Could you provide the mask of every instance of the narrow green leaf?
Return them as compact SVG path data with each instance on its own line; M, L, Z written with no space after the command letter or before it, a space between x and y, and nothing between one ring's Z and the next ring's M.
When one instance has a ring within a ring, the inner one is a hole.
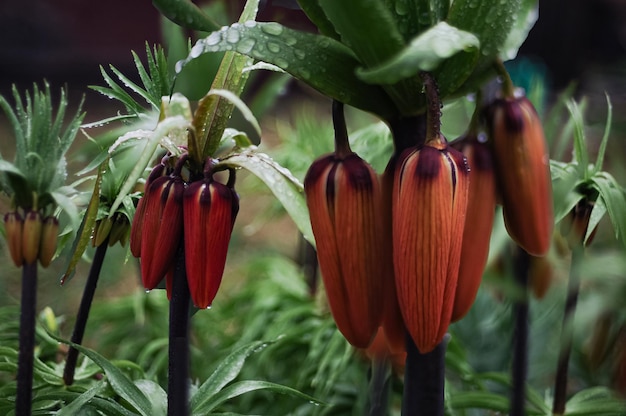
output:
M607 144L611 129L612 121L612 105L609 96L605 93L606 98L607 102L607 118L605 124L605 128L602 140L600 145L596 162L594 170L594 174L602 170Z
M577 164L580 179L587 179L588 173L589 158L586 145L586 141L584 129L584 123L583 116L577 103L573 99L566 104L574 123L574 157Z
M584 238L585 245L599 223L604 216L607 211L603 198L598 198L593 206L590 216L586 232Z
M81 223L79 227L71 249L71 254L64 273L59 281L63 284L72 278L75 272L76 267L88 245L91 237L96 220L99 206L100 196L100 188L102 181L102 175L107 164L103 163L100 166L95 182L93 192Z
M591 178L593 185L599 192L599 196L603 201L606 207L613 226L616 237L626 249L626 194L624 190L611 175L605 172L601 172Z
M165 17L182 27L195 30L209 32L218 29L219 25L215 22L190 0L153 0L152 3Z
M261 390L287 395L305 400L314 405L320 405L321 403L313 397L287 386L265 381L253 380L247 380L234 383L222 390L198 407L193 410L197 414L206 414L212 411L222 404L231 399L250 392Z
M107 383L104 381L100 381L92 387L72 401L71 403L64 407L56 413L56 416L72 416L78 414L82 407L88 403L90 403L94 397L102 393L107 387Z
M450 0L385 0L387 7L392 13L396 21L396 26L407 42L414 38L431 27L446 19L450 5Z
M153 415L151 402L137 386L116 366L98 353L83 346L63 339L49 333L50 336L59 342L67 344L75 348L99 366L104 372L110 385L117 394L126 401L143 416L151 416Z
M199 163L203 163L206 157L214 155L233 110L233 104L221 97L212 95L205 95L200 101L193 120L196 141L189 142L189 155ZM210 89L221 89L230 91L237 96L241 95L249 74L242 70L251 64L252 60L244 54L240 55L233 52L233 43L239 41L239 36L232 36L224 40L230 45L224 49L225 53ZM245 21L254 21L258 8L258 0L248 0L240 17L238 26ZM199 56L204 48L197 43L190 52L190 57ZM218 34L227 32L228 28L224 27L220 32L213 32ZM182 65L177 64L176 73L180 72Z
M393 84L405 78L414 76L421 71L434 71L446 59L460 52L474 54L478 53L479 42L477 37L470 33L459 30L444 22L440 22L417 37L405 48L390 59L377 66L366 69L358 69L357 74L364 82L380 84Z
M350 49L338 42L325 36L291 30L277 23L263 23L250 21L243 24L235 24L225 30L213 33L208 37L197 42L187 59L177 64L177 72L181 71L184 66L193 59L203 53L233 50L242 54L276 65L296 78L310 85L325 95L352 106L375 113L386 119L398 114L395 106L382 88L364 83L357 78L355 71L361 65ZM196 124L196 133L203 130ZM233 88L225 88L235 92Z
M217 89L211 89L206 95L215 95L220 96L230 101L233 105L239 109L241 113L244 117L253 127L258 135L261 136L261 129L259 124L256 118L252 112L242 100L238 96L227 90Z
M305 197L303 185L285 168L279 165L266 154L256 152L254 147L250 147L241 152L224 158L220 163L228 166L244 168L259 178L266 184L283 206L307 241L314 245L315 243L310 223L309 215Z
M202 384L191 398L190 403L193 414L199 414L201 409L219 392L229 383L235 379L239 374L245 362L250 355L265 348L269 344L257 341L238 348L221 361L219 365L210 377Z
M74 201L70 197L60 192L54 191L50 193L51 197L53 198L55 202L67 215L70 220L73 229L78 229L79 225L79 218L78 209Z
M151 105L155 110L158 110L160 103L160 96L155 101L155 97L151 97L149 93L144 89L140 87L123 74L123 73L113 66L111 64L110 69L118 78L125 86L138 95L145 99L147 103Z

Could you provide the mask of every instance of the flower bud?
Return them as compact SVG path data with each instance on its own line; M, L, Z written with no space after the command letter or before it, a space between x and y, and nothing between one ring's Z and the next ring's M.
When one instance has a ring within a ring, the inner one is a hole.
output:
M419 149L408 149L401 155L396 168L392 206L393 212L393 253L398 300L407 330L421 353L430 352L440 343L448 328L453 310L461 252L461 245L468 197L469 171L465 158L461 153L447 146L445 139L440 134Z
M118 242L119 242L122 247L124 247L128 239L130 226L126 216L120 213L114 215L112 227L109 236L109 240L108 244L110 248Z
M451 146L460 151L466 156L470 170L470 176L466 219L464 227L459 272L452 317L452 322L458 321L465 316L470 309L476 297L488 258L491 233L495 214L496 198L495 178L491 153L487 143L481 142L475 134L469 134L451 144Z
M548 151L540 119L530 101L524 97L499 99L494 102L488 110L487 116L493 147L496 175L502 200L505 226L512 239L528 253L535 256L546 255L550 246L553 227L552 194Z
M56 217L52 216L47 216L43 221L41 238L39 252L39 263L45 268L49 266L56 251L57 246L59 223Z
M589 236L585 242L588 231L590 218L595 204L595 202L584 198L578 202L565 218L561 222L561 232L564 237L566 237L569 248L573 250L576 247L582 245L588 246L593 240L597 230L597 226L589 234Z
M29 264L34 262L38 259L42 230L42 220L40 212L35 210L30 210L25 213L22 238L22 251L25 263Z
M309 169L305 178L304 185L311 223L316 242L320 268L330 308L338 328L351 344L360 348L366 348L371 342L381 322L383 310L382 294L385 275L383 256L385 250L382 229L383 223L381 189L376 173L369 165L353 152L343 156L332 154L316 160Z
M24 259L22 250L23 220L20 214L16 211L5 214L4 221L7 243L10 255L14 263L17 267L21 267L24 263Z
M93 246L97 247L103 244L109 236L111 230L113 225L113 220L109 216L97 221L96 225L93 240Z
M141 270L143 286L148 290L154 289L165 276L175 258L176 251L181 241L181 236L183 228L182 203L185 186L180 177L171 177L160 177L150 184L150 188L145 197L147 197L143 220L141 240Z
M184 193L184 235L186 271L191 297L195 306L202 309L210 307L220 286L225 265L229 243L234 223L239 207L239 198L232 186L234 182L234 172L231 172L231 179L227 185L217 182L208 173L206 179L190 184Z

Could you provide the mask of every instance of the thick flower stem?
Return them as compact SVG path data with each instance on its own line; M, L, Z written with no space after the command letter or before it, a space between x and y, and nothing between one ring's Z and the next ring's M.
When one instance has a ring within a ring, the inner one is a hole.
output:
M528 317L529 308L528 303L528 276L530 265L530 256L523 249L519 248L514 261L514 276L518 287L521 292L519 296L515 301L514 307L515 325L513 339L512 387L511 407L510 416L525 416L526 389L526 384L528 361L528 334L529 330Z
M444 416L444 388L446 339L437 345L433 351L425 354L420 353L410 335L406 335L407 354L405 367L402 415L407 416Z
M570 273L567 296L564 311L560 349L559 354L555 382L553 406L553 415L562 415L565 413L568 367L572 344L573 332L573 320L576 309L580 284L579 268L585 248L581 245L577 245L572 252Z
M169 319L169 339L168 416L185 416L189 414L188 402L189 394L189 316L190 294L187 279L185 265L184 245L181 241L176 258L176 263L173 277Z
M17 373L16 416L29 416L31 412L32 384L35 340L36 309L37 294L37 261L22 265L22 288L20 321L18 366Z
M333 99L332 110L332 115L335 140L335 153L339 159L343 159L352 153L349 143L347 129L344 112L344 104Z
M390 378L391 374L391 364L390 359L385 357L381 359L374 359L371 364L371 374L369 388L369 411L368 416L386 416L389 412L389 399L391 382Z
M95 293L101 270L108 246L109 235L105 240L97 247L80 303L71 339L73 343L78 344L82 343L90 311L91 306ZM63 376L64 383L69 386L73 384L78 355L79 351L75 347L70 347L66 361Z

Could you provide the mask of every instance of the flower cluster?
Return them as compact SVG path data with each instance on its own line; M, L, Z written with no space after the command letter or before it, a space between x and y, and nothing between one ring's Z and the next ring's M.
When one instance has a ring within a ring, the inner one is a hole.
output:
M423 143L408 148L393 157L380 179L368 164L351 151L342 125L336 123L335 153L320 158L313 163L305 178L305 190L318 251L318 257L330 307L338 327L350 343L359 348L367 348L381 326L392 353L403 347L404 332L408 333L421 353L432 351L442 340L450 323L460 319L468 312L475 298L487 260L490 236L497 202L501 201L507 230L514 241L532 256L545 256L550 246L553 226L551 186L547 149L540 120L530 101L522 97L497 99L488 105L484 113L486 135L477 134L477 127L450 145L440 132L438 95L427 92L429 103L426 137Z
M183 171L188 161L187 153L177 158L167 155L152 170L145 184L145 194L140 200L131 226L130 249L133 256L141 258L141 276L144 287L148 290L155 289L166 277L166 288L170 296L178 251L184 247L185 271L192 301L197 308L210 307L220 285L225 264L230 237L239 206L239 199L234 189L235 173L229 169L229 179L225 185L215 179L216 161L210 158L206 160L201 177L184 178Z
M44 218L40 210L33 209L23 210L23 216L18 209L5 214L4 221L7 242L11 258L17 267L36 262L38 260L43 267L48 267L56 251L59 225L58 219L52 215L48 215Z

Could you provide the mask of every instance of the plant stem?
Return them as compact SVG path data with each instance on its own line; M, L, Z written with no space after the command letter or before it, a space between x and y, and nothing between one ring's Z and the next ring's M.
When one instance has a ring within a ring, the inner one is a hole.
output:
M76 344L82 344L91 306L98 283L99 277L108 246L109 236L107 236L103 242L97 247L90 270L84 289L71 338L71 341ZM70 347L66 361L63 376L64 383L69 386L73 384L78 355L79 351L75 347Z
M578 273L579 266L583 256L584 248L582 244L574 247L572 252L570 273L567 296L564 311L561 340L555 382L553 406L553 415L562 415L565 413L567 382L568 374L568 365L571 351L573 334L573 320L576 309L580 285L580 277Z
M514 260L514 277L521 294L515 301L514 307L515 325L513 340L512 386L511 411L509 416L525 416L526 385L528 358L527 352L528 342L528 333L529 329L528 320L529 307L528 306L528 276L530 265L530 256L523 249L519 248Z
M345 118L343 103L333 100L332 105L332 117L334 130L335 152L336 156L340 159L343 159L353 153L350 147Z
M420 353L410 335L408 333L406 337L407 354L405 367L402 415L409 416L423 415L428 416L444 416L444 384L446 339L437 345L433 351L425 354Z
M36 314L37 290L37 260L28 264L24 264L22 270L22 288L19 339L19 345L17 379L16 408L15 416L29 416L31 412L32 384L34 355Z
M389 357L385 357L383 358L375 358L371 364L371 375L369 389L369 411L368 416L387 416L389 409L389 402L391 366L391 362Z
M184 249L182 239L177 254L172 286L172 291L170 303L169 322L169 339L168 416L185 416L189 414L188 403L189 385L189 316L190 294L186 275Z

